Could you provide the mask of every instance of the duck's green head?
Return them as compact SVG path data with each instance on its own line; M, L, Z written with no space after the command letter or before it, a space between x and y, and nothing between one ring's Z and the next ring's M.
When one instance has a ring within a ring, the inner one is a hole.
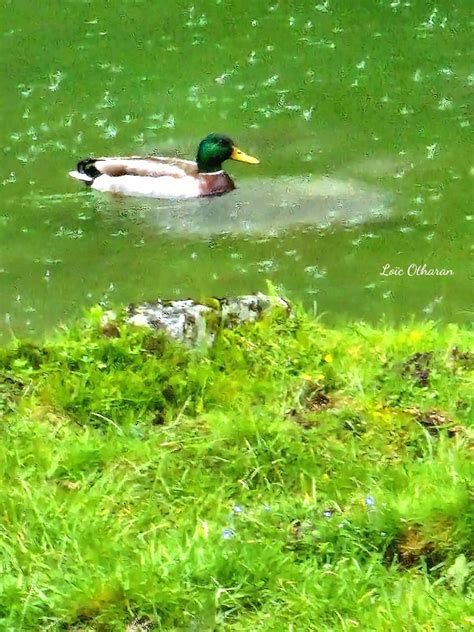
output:
M231 159L252 164L259 164L258 160L246 154L237 148L229 137L219 134L211 133L202 140L199 145L196 160L199 172L206 173L216 172L222 170L222 164L226 159Z

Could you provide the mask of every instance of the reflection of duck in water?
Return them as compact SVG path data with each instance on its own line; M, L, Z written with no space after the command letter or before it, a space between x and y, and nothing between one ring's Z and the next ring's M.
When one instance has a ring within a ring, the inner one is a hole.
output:
M76 171L71 171L70 175L74 178L83 181L93 188L100 191L133 196L143 196L161 198L193 198L220 195L235 189L234 181L222 168L222 162L231 159L252 164L259 164L258 160L246 154L233 145L232 140L226 136L212 133L200 142L197 153L196 162L176 158L158 157L120 157L88 158L79 162Z

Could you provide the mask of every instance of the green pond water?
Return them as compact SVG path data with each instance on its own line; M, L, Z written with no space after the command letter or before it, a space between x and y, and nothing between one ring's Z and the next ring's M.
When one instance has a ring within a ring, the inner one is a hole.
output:
M267 289L267 280L289 298L317 309L330 324L350 319L399 321L411 317L466 322L473 314L472 128L468 119L474 79L471 61L471 2L338 1L310 2L170 2L135 0L113 2L4 0L0 10L1 102L0 239L0 336L6 341L11 334L39 336L98 301L115 304L146 299L234 295ZM225 163L239 187L228 196L183 202L114 198L91 191L67 175L84 156L148 154L194 156L198 142L212 130L230 135L241 149L261 159L259 166ZM410 264L450 272L443 276L414 275Z

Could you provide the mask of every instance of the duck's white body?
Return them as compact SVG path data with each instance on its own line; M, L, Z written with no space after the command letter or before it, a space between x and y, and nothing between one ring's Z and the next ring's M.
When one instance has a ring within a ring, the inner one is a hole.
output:
M171 176L162 176L158 179L150 176L138 176L126 175L118 177L112 177L107 175L103 175L95 180L91 186L95 189L99 191L138 197L157 197L167 199L180 199L195 198L201 196L199 182L194 178L187 176L178 180Z
M70 171L70 176L87 184L93 189L103 192L109 192L113 194L123 195L137 197L151 197L169 199L185 199L199 197L201 194L199 181L190 176L183 176L178 179L176 177L163 175L159 177L147 176L126 175L115 177L104 174L98 177L93 178L77 171Z

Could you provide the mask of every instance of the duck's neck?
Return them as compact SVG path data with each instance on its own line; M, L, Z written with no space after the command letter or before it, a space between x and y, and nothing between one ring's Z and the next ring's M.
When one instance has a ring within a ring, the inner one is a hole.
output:
M199 173L213 173L217 172L222 171L222 160L215 160L203 159L198 155L196 160Z

